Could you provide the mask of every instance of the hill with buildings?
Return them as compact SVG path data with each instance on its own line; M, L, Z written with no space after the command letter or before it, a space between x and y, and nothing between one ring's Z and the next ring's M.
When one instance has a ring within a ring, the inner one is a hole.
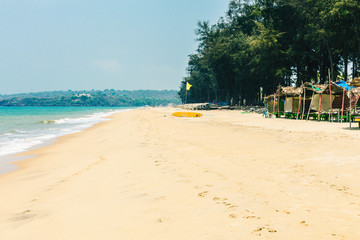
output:
M6 95L0 95L0 106L147 106L145 105L154 106L174 104L179 104L180 100L177 91L173 90L137 90L133 91L121 90L107 89L103 91L96 90L88 91L52 91L32 93L26 93Z

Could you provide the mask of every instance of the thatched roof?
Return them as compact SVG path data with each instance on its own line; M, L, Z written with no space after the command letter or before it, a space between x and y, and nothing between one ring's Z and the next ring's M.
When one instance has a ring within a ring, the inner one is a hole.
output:
M305 90L309 90L313 91L318 94L324 93L325 94L330 94L329 84L320 84L304 83L303 86L307 89ZM349 91L340 86L335 83L332 83L331 86L331 90L332 94L342 94L343 91Z
M274 94L270 95L263 98L268 101L269 100L273 100L274 98Z
M350 91L356 96L360 96L360 87L357 87L353 89Z
M298 96L302 93L303 89L302 87L293 87L290 86L286 87L280 87L280 89L281 95L292 96Z
M360 78L358 77L353 79L352 79L349 84L350 86L359 87L360 87Z
M301 87L290 87L292 86L282 87L280 86L276 92L275 93L264 98L266 100L270 100L274 99L274 94L276 96L275 97L282 96L291 97L295 97L300 95L304 93L304 89L306 89L306 97L312 96L312 92L316 94L330 94L329 84L314 84L309 82L305 82ZM344 83L336 82L338 83L332 83L331 86L331 91L333 95L337 95L342 94L344 90L348 95L350 94L349 87L348 85L344 86ZM358 78L359 80L359 87L357 88L352 89L351 92L355 95L360 96L360 78ZM344 89L347 88L349 89Z
M305 90L310 90L315 92L318 93L323 93L328 87L328 85L326 84L315 84L307 82L303 84L303 87L307 89Z

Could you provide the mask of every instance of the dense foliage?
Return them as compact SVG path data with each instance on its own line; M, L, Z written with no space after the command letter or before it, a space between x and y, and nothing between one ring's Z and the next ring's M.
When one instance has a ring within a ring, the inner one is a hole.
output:
M188 69L188 75L182 82L179 94L183 102L185 98L185 85L187 81L193 86L187 93L187 102L203 102L218 101L236 104L244 103L253 104L260 102L260 92L265 95L273 93L279 85L285 86L296 85L309 81L324 83L328 80L328 68L332 81L359 76L360 52L360 4L358 0L231 0L226 15L219 20L217 24L211 25L207 22L199 22L196 32L199 43L196 53L189 56Z
M169 91L165 90L161 91L151 90L123 91L118 91L111 89L113 90L97 91L57 91L21 94L5 95L0 96L0 106L146 106L144 105L155 106L173 104L179 104L180 102L176 91L172 90Z

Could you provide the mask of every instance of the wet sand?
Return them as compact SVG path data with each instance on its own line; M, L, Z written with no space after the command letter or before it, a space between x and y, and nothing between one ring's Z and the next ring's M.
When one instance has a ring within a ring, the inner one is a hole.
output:
M237 111L203 111L203 118L177 118L170 115L177 109L167 108L153 108L130 111L113 115L111 121L103 122L83 132L61 137L55 144L25 153L36 157L18 162L20 169L0 176L0 239L187 239L277 239L360 239L360 147L360 131L354 126L353 130L346 129L348 124L278 119L266 119L257 114L248 114Z

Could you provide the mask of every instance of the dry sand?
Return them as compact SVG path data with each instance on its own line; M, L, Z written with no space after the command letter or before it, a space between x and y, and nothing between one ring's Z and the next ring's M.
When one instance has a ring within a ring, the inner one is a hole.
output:
M173 239L232 239L244 240L255 239L302 239L330 240L337 239L360 239L360 130L348 130L346 124L278 119L265 119L256 114L245 114L238 111L207 111L202 118L177 118L170 115L176 109L166 108L156 108L130 111L111 116L112 120L101 123L83 132L62 137L57 143L26 153L37 157L18 162L19 170L0 176L0 240L22 239L38 240L51 239L77 240L104 239Z

